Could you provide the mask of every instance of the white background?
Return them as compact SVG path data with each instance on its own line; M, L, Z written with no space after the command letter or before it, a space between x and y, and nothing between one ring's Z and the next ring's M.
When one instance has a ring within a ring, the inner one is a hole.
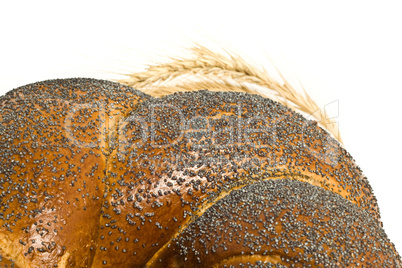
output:
M97 1L59 3L38 1L15 1L11 4L0 4L0 90L2 94L16 87L46 79L74 77L117 78L116 72L139 71L147 63L161 55L180 55L179 48L187 47L192 41L235 49L245 57L262 64L268 61L267 55L286 73L298 78L309 93L322 107L335 101L340 106L329 105L329 112L337 119L346 149L350 152L367 176L377 198L386 232L402 254L401 209L402 202L401 143L401 118L400 99L402 88L402 10L401 1L239 1L188 1L178 2L170 1L109 1L105 3Z

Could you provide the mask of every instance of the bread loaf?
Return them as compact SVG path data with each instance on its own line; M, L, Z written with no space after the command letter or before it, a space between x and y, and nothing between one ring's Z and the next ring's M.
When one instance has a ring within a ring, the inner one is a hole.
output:
M383 230L376 200L368 182L353 159L341 145L314 122L270 99L248 93L200 91L175 93L161 98L154 98L129 87L110 82L91 79L66 79L41 82L15 89L0 98L1 133L0 194L0 267L377 267L402 267L400 257Z

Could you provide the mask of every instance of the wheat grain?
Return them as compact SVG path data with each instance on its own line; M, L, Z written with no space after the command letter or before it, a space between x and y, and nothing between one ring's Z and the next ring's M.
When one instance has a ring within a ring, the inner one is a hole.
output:
M328 117L327 113L319 107L311 97L307 94L305 90L301 93L295 90L292 86L278 70L278 72L283 82L281 83L274 79L263 69L250 64L243 58L231 52L226 51L228 56L214 52L203 46L197 44L189 50L193 53L191 58L170 58L170 62L149 66L146 71L127 74L127 78L117 81L143 91L153 96L159 97L173 93L177 91L191 91L203 89L222 91L238 91L257 94L274 99L294 110L303 112L314 117L322 127L326 129L340 142L342 142L336 122ZM255 85L263 88L266 90L258 90L251 85ZM199 81L194 81L195 77ZM187 79L178 79L183 77Z

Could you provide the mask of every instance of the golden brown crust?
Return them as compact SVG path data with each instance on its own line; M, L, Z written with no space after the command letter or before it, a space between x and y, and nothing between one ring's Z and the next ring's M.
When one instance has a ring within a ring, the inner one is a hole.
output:
M332 191L360 207L380 227L377 204L370 187L360 170L346 151L322 129L279 104L257 96L238 93L220 93L203 91L176 94L160 99L154 99L141 103L133 111L134 118L120 127L119 137L121 141L120 146L111 155L108 169L110 182L116 182L108 190L107 205L103 207L104 214L101 233L105 239L102 243L105 267L126 267L155 263L162 252L176 239L177 235L204 213L209 207L235 190L266 179L276 179L286 177L318 186L322 189ZM124 255L116 254L125 249ZM107 253L110 249L114 254Z
M174 264L178 267L222 267L226 265L234 267L256 267L277 267L272 265L284 265L279 267L370 267L373 263L377 267L398 267L399 263L393 246L380 226L368 214L338 195L307 183L284 178L283 179L262 181L231 192L228 196L217 202L200 217L193 222L175 238L148 265L154 267L163 267L167 264Z
M1 254L23 267L47 266L70 267L105 267L180 266L197 265L201 267L220 266L226 263L236 265L248 261L281 267L286 264L336 267L338 263L350 266L363 256L372 263L400 265L400 259L382 229L376 200L366 179L350 155L326 132L314 123L276 102L254 95L235 92L187 92L155 99L132 89L110 82L86 79L44 81L15 90L0 99L2 123L0 151L3 155L0 176L2 186L0 244ZM270 235L273 241L256 237L262 233ZM368 248L373 242L377 251L368 253ZM250 244L261 246L257 253ZM265 199L255 208L255 200ZM229 232L239 239L232 241ZM352 240L360 251L357 255ZM270 227L271 221L279 223ZM324 258L323 253L333 257Z
M8 268L21 268L20 266L16 265L14 261L13 260L13 259L8 258L4 257L3 258L4 254L1 250L0 253L0 261L1 267Z
M25 86L14 90L1 98L1 108L2 130L0 149L3 157L0 161L2 194L1 199L1 222L0 233L2 256L13 259L15 263L22 267L46 267L56 265L74 267L90 267L95 251L104 188L103 183L109 141L107 119L113 114L134 104L145 95L114 83L90 79L68 79L64 80L52 80ZM110 107L110 102L114 102L115 107Z

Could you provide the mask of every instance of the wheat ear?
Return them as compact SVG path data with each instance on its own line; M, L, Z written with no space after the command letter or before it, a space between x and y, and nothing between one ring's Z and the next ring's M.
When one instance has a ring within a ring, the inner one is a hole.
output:
M259 68L250 64L241 57L231 52L227 52L228 56L214 52L203 46L196 45L190 49L192 56L188 58L170 58L170 61L166 63L148 66L146 71L127 74L127 78L118 80L118 82L134 87L156 97L160 97L166 95L179 91L191 91L205 89L220 91L237 91L258 94L274 99L294 110L303 112L313 116L323 128L327 129L339 142L342 142L336 122L328 118L326 111L320 109L313 99L303 89L303 94L296 91L280 72L278 72L283 82L281 83L271 77L263 68ZM254 85L264 88L265 90L257 90ZM179 80L179 83L171 83L177 80ZM182 77L186 77L186 79L179 79ZM193 77L193 79L188 79L188 77ZM198 80L194 82L194 77Z

